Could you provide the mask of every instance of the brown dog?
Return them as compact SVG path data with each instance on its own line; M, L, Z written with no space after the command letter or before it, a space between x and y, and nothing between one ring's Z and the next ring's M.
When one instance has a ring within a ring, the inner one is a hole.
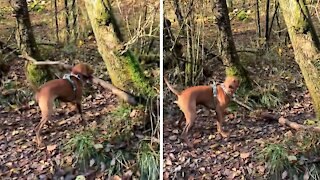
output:
M40 132L44 125L50 118L53 112L54 100L58 99L64 102L70 102L76 104L77 109L80 114L81 120L83 120L82 113L81 105L82 93L82 88L83 84L86 80L90 80L92 77L93 71L89 65L80 63L72 68L71 74L67 75L62 79L58 79L49 81L40 87L36 94L36 99L39 105L41 112L42 119L35 129L36 131L36 141L39 147L41 144L42 140L40 136Z
M217 122L217 131L224 137L229 136L229 133L222 130L222 126L224 117L224 113L231 98L239 86L239 81L235 76L230 76L226 78L223 84L215 86L216 87L210 86L197 86L191 87L186 89L180 93L173 88L169 83L165 77L164 79L167 85L172 92L177 95L178 99L176 102L184 114L186 120L186 124L183 130L182 135L183 138L190 147L194 146L188 141L187 136L188 132L192 126L196 118L196 106L200 104L205 106L211 109L215 109L217 116L218 121ZM214 96L214 91L217 93Z

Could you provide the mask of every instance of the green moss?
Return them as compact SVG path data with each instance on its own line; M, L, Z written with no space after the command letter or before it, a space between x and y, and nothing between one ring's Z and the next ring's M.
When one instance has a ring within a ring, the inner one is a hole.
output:
M51 76L48 70L40 68L40 67L29 63L26 68L27 72L27 80L33 85L37 87L38 87L47 81L51 79Z
M96 19L98 25L102 26L109 25L111 21L111 18L103 5L103 1L102 0L98 0L95 5L97 10L95 11L101 13L96 17L100 17Z
M132 53L131 51L127 51L127 52L123 54L127 59L128 65L128 71L131 78L131 79L135 85L136 88L143 94L148 96L149 97L154 97L156 96L156 92L152 89L146 78L145 78L143 73L138 62L138 61Z
M226 70L226 76L238 76L240 74L237 68L232 66L233 67L227 67Z
M299 6L298 2L296 3L295 4L295 10L294 8L295 15L294 19L297 20L294 22L296 22L294 26L294 29L298 32L302 33L306 32L309 28L309 24L301 12L301 8L303 8L304 4L303 6ZM306 12L306 9L303 9L304 12Z
M248 17L247 13L243 10L241 10L237 15L238 20L242 21L246 21L244 20L248 19Z

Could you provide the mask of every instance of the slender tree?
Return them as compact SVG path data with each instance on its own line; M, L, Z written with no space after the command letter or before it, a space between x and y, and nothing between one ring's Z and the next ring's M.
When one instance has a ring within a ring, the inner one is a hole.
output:
M120 32L120 27L116 17L115 16L111 2L108 0L98 0L94 1L90 0L85 0L85 3L88 14L96 39L99 51L106 65L108 72L113 84L119 88L127 92L133 93L135 95L151 96L155 96L155 91L151 87L144 75L141 68L139 63L136 57L130 49L124 46L124 37L121 31Z
M292 45L294 50L295 60L298 64L300 68L309 91L313 100L313 103L317 118L320 122L320 58L319 54L320 46L319 40L311 20L309 12L304 0L279 0L280 6L288 31Z
M38 60L41 60L40 52L39 52L35 39L32 28L31 23L29 16L27 4L26 0L11 0L10 2L13 9L14 16L16 17L17 30L16 31L16 39L18 47L20 50L22 54L27 54ZM45 67L36 66L28 62L27 66L26 67L26 72L27 78L30 83L35 86L39 86L40 85L47 80L51 78L50 71Z
M247 72L240 62L240 59L237 53L235 45L233 38L230 22L228 11L227 7L226 0L214 0L213 3L213 9L214 15L216 19L216 23L218 28L219 37L218 38L218 45L221 56L223 63L226 67L226 74L229 75L233 75L237 76L241 78L243 82L243 84L249 87L251 86L251 83Z

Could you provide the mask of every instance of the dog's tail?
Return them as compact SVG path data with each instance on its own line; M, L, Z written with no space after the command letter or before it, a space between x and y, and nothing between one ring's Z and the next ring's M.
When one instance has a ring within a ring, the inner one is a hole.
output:
M175 95L179 96L181 93L174 89L165 77L164 76L164 80L168 87Z

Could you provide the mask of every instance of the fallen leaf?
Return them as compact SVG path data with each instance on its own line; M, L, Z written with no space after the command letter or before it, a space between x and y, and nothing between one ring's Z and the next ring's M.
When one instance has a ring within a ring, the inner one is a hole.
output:
M95 164L95 160L93 159L91 159L89 165L91 167Z
M203 141L200 139L195 139L193 142L193 144L198 144Z
M169 140L173 141L177 140L177 136L175 135L173 135L169 137Z
M293 155L287 157L290 162L296 162L297 161L297 157Z
M85 176L81 175L79 175L74 179L77 180L86 180Z
M122 177L123 180L130 180L132 176L133 172L130 170L129 170L123 174Z
M286 171L285 170L282 174L282 179L284 179L288 176L288 172Z
M168 156L166 159L166 160L165 164L169 166L172 166L172 162Z
M55 144L47 146L47 151L50 152L54 150L54 148L55 150L57 146L58 145Z
M248 153L241 153L240 156L242 159L245 159L249 157L250 156L250 152L246 152Z
M117 175L116 175L111 178L113 180L123 180Z
M101 144L94 144L94 148L98 150L99 149L103 149L103 145Z

